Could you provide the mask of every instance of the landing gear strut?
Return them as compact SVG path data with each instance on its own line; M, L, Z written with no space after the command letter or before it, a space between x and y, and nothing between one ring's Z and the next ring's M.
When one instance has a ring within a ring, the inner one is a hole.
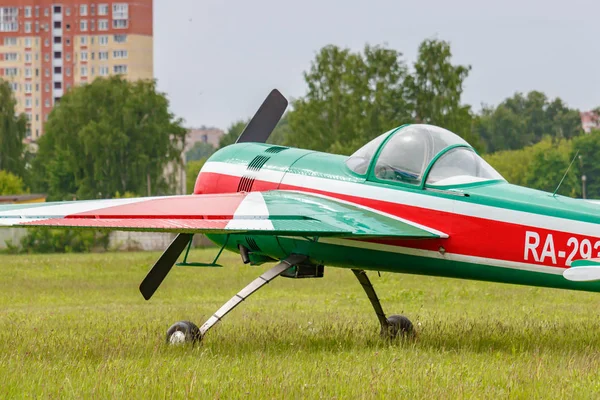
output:
M298 265L306 261L307 257L302 255L291 255L264 273L249 284L228 301L203 324L200 328L188 321L181 321L171 326L167 332L167 343L176 344L186 342L194 343L201 340L208 331L227 314L252 294L291 267Z
M397 337L399 333L401 337L408 337L414 335L414 330L412 322L407 317L400 315L392 315L387 319L377 295L365 271L358 269L351 269L362 286L374 309L381 326L380 336L392 339Z

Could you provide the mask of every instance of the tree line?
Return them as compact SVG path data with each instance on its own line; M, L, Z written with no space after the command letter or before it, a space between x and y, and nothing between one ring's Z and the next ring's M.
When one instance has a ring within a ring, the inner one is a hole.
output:
M319 51L304 74L307 89L304 95L292 100L290 110L285 114L270 139L271 143L349 155L370 140L389 129L407 123L429 123L447 128L465 139L512 183L553 191L576 152L578 157L560 192L577 197L582 195L580 175L587 175L587 196L600 198L600 171L595 167L600 148L600 132L583 135L579 111L568 107L560 98L550 99L543 92L516 93L496 106L483 105L478 112L462 101L462 94L472 66L453 63L451 45L444 40L428 39L420 44L416 60L409 64L400 52L387 46L367 45L359 52L329 44ZM174 184L164 172L166 165L183 163L181 153L186 133L182 120L171 114L166 96L156 91L155 81L130 82L120 77L98 78L91 84L71 89L50 114L37 152L33 153L23 143L27 122L23 115L15 115L15 102L8 82L0 85L0 194L30 191L48 193L50 200L108 198L126 195L166 194L172 193ZM197 145L187 153L189 191L201 164L213 151L205 145ZM241 120L232 124L221 141L221 146L234 143L248 121Z

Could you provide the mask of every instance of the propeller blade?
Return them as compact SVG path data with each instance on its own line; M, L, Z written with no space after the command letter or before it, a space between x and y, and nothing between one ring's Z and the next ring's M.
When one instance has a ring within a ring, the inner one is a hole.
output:
M194 234L181 233L176 236L176 237L154 265L140 285L140 291L146 300L150 299L161 284L177 260L180 255L186 247Z
M277 89L273 89L267 97L251 120L237 139L236 143L250 142L261 143L265 143L285 112L288 104L287 100Z

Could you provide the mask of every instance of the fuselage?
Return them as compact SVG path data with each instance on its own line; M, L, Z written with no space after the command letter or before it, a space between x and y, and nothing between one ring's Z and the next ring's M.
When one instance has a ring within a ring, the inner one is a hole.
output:
M258 255L279 258L297 252L308 255L313 261L330 266L430 275L593 291L600 291L600 282L571 282L562 277L562 272L575 260L600 256L600 205L587 201L559 196L510 184L504 181L487 181L451 186L422 187L373 181L350 170L346 164L347 157L312 151L263 144L247 143L229 146L215 153L206 163L200 172L194 190L195 194L283 190L292 190L319 194L354 203L415 222L448 234L448 239L420 240L359 240L351 239L278 237L231 235L226 248L235 251L240 243ZM211 239L223 245L225 237L214 234Z

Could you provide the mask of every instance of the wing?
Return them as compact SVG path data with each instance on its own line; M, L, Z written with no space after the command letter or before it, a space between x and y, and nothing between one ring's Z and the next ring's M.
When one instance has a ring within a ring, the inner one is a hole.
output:
M381 237L427 239L448 237L444 233L386 214L354 204L323 196L291 191L276 191L239 193L83 201L4 206L0 207L0 226L17 227L54 227L189 233L245 233L271 235L358 237Z

